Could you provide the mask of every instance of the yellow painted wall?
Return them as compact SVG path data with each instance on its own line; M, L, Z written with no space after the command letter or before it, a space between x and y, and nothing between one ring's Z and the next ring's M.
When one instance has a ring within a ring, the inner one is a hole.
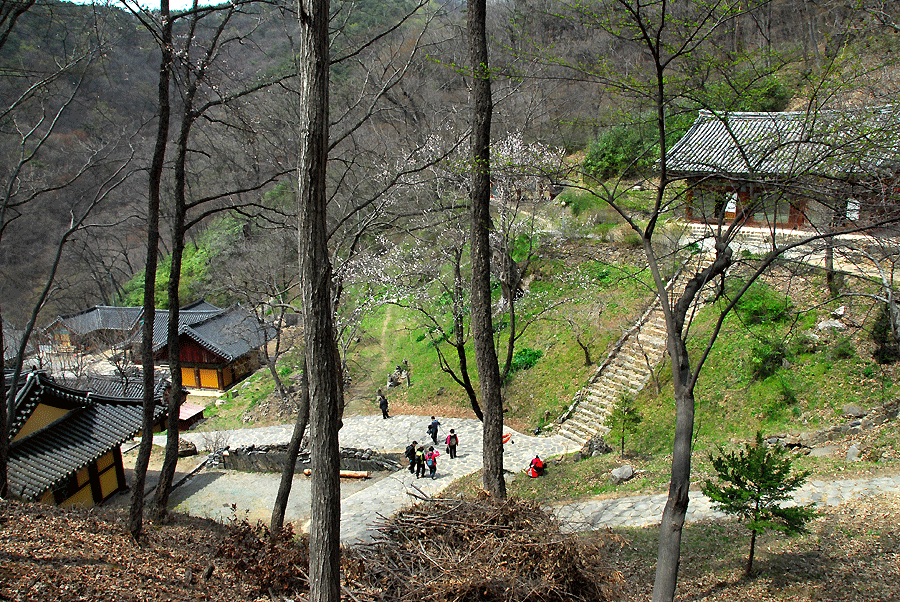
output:
M89 483L89 472L87 466L76 473L76 477L78 486L81 487Z
M113 452L109 452L97 460L97 468L98 472L103 472L107 468L114 465L115 461L115 457Z
M78 506L89 507L94 505L91 488L89 484L80 489L79 491L65 500L60 505L60 507Z
M111 468L99 475L101 487L101 493L102 499L105 499L117 491L119 487L115 469Z
M17 441L34 432L65 416L70 410L50 406L43 404L38 404L34 411L17 434L13 441Z

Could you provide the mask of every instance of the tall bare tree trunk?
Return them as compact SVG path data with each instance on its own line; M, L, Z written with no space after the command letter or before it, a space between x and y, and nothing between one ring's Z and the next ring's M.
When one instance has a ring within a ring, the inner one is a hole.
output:
M180 280L185 242L185 227L187 206L186 191L186 171L188 140L194 120L193 106L197 90L197 78L188 86L181 117L181 124L176 146L174 191L175 203L172 230L172 246L170 267L167 286L168 312L167 335L168 359L172 389L167 405L168 425L164 460L150 513L152 520L159 521L166 519L169 494L177 466L179 437L178 417L183 400L179 334Z
M674 346L677 350L671 360L673 368L676 408L676 422L672 461L671 478L667 502L664 508L659 531L659 542L657 563L653 594L653 602L668 602L674 599L680 560L680 545L689 499L691 456L691 446L694 418L694 399L690 381L691 375L687 352L681 338L669 345L670 351Z
M0 498L6 498L8 494L8 463L9 433L8 408L11 407L11 401L7 402L6 392L5 349L4 336L2 324L2 308L0 308L0 399L4 403L0 410Z
M308 370L307 363L304 361L304 368L301 375L300 392L300 405L289 445L287 451L287 460L282 472L279 488L274 502L270 526L270 533L274 536L280 532L284 523L284 518L296 467L296 462L302 443L303 438L309 421L310 405Z
M160 43L161 53L158 88L159 118L157 136L149 177L147 239L143 308L142 340L143 402L142 437L135 466L131 500L126 527L133 537L137 538L141 535L144 503L144 490L152 445L152 434L154 406L153 325L155 318L155 286L158 257L160 190L167 143L170 113L169 90L171 63L172 31L168 0L161 0L160 19L163 24Z
M473 120L471 180L472 229L471 233L472 277L471 308L476 360L482 397L483 421L483 486L496 499L506 499L506 489L503 474L503 449L502 445L503 417L500 376L496 351L494 344L491 311L490 267L491 253L489 236L492 225L490 213L490 139L492 112L492 103L486 32L486 0L469 0L467 15L470 57L473 71L472 93L474 106Z
M674 598L680 562L680 544L689 501L691 454L695 409L694 389L697 374L702 366L702 362L692 369L684 338L685 326L688 314L697 295L704 285L725 272L731 264L732 254L730 247L717 243L717 255L713 263L689 279L680 297L674 307L670 306L665 286L649 239L644 239L645 250L656 284L666 322L667 334L667 346L672 368L673 384L676 406L676 418L673 448L671 477L668 498L661 518L657 564L652 598L653 602L671 602Z
M340 454L338 437L343 386L338 349L335 338L331 297L332 271L327 244L327 201L325 183L328 143L328 79L329 59L328 36L329 0L298 0L300 48L298 54L300 81L299 103L302 113L298 159L299 255L305 341L310 393L310 459L312 476L310 538L310 602L340 602Z

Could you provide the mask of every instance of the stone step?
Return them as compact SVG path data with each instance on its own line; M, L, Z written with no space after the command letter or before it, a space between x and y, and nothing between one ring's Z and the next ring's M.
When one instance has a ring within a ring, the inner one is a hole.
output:
M574 441L582 443L597 433L607 434L610 430L605 424L611 412L624 396L633 396L642 390L651 379L653 371L666 354L668 337L664 317L657 302L645 321L626 339L620 342L616 353L586 387L576 395L577 403L569 418L560 425L560 434ZM683 278L673 284L670 298L677 298L683 291L687 279ZM696 259L700 266L711 264L712 260ZM686 273L694 273L696 267L688 269Z
M562 435L581 444L588 440L594 433L584 430L576 425L569 425L571 419L566 421L559 431L561 435Z
M567 431L567 430L561 428L558 432L559 435L571 441L580 446L582 446L586 443L587 439L585 439Z
M603 406L599 406L585 399L579 406L579 416L583 417L593 422L602 422L610 412L610 410Z

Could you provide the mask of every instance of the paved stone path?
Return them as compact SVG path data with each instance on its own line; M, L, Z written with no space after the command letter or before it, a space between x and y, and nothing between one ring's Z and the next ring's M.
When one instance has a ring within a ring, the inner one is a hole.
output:
M371 482L347 481L342 483L341 539L346 544L369 540L375 524L415 501L414 495L436 496L454 480L481 469L482 430L480 421L472 419L442 419L441 423L437 479L417 479L405 469ZM240 516L245 511L251 520L261 519L267 523L280 475L239 473L232 471L203 471L172 494L173 504L178 511L224 520L233 514L232 503ZM552 508L568 530L573 531L623 526L646 526L658 523L667 495L660 494L581 502L556 506ZM427 416L396 416L386 420L378 416L347 416L338 436L343 447L365 448L387 452L401 452L409 442L432 443L425 430L430 420ZM814 502L824 506L837 505L862 495L900 491L900 476L864 480L810 481L796 494L794 502L802 504ZM526 468L535 454L547 458L576 451L574 443L560 436L533 437L512 430L511 442L504 446L504 467L515 473ZM222 434L231 448L289 442L292 424L270 427L238 430ZM308 479L296 476L286 515L286 521L304 523L308 519L309 497ZM698 492L691 492L687 521L723 516L712 509L710 501ZM450 459L444 451L443 441L451 428L456 429L460 442L457 459ZM186 432L183 437L202 447L210 434ZM164 438L158 438L157 444L164 444Z

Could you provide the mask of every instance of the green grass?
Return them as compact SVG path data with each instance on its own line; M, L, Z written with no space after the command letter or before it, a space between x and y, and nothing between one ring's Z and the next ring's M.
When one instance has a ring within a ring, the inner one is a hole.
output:
M774 291L756 287L750 301L728 317L706 362L695 390L696 407L692 482L712 476L708 453L752 439L758 429L765 435L820 430L842 421L842 407L849 403L870 407L898 397L895 368L873 363L865 325L841 334L811 333L819 321L828 316L834 304L823 304L825 286L819 275L808 276L808 290L787 306ZM530 349L541 354L528 369L513 372L504 387L505 421L515 428L527 431L553 423L569 405L626 326L632 324L649 299L646 273L627 265L608 265L594 259L590 241L578 240L563 251L552 246L542 249L530 266L530 294L518 306L519 326L535 318L517 343L517 349ZM539 498L550 502L596 495L622 495L665 492L670 475L675 409L669 364L665 362L656 369L657 387L652 381L633 402L643 418L638 432L626 438L626 458L614 453L573 463L570 458L551 461L544 479L516 479L509 489L516 495ZM472 416L464 391L439 369L436 351L412 312L395 305L384 305L366 315L346 357L352 381L347 394L366 412L377 412L373 395L396 365L408 359L413 386L391 393L391 404L403 402L423 414L453 412L461 416ZM233 390L240 395L217 410L205 428L233 428L241 425L244 412L274 390L264 370ZM697 359L723 305L709 303L691 323L689 348L693 362ZM766 341L783 343L784 358L766 376L754 375L752 353L754 346ZM851 469L876 468L899 446L900 438L885 431L864 452L864 461ZM608 482L608 471L625 462L635 467L638 477L615 487ZM829 460L798 458L798 467L828 473L851 468ZM572 324L582 326L589 340L593 363L585 366L583 352L576 342ZM472 488L481 477L476 475L456 485L461 492ZM498 355L505 359L505 331L499 331ZM865 307L852 305L849 311L867 321ZM473 379L478 379L470 347L470 367ZM562 300L551 312L540 310Z

